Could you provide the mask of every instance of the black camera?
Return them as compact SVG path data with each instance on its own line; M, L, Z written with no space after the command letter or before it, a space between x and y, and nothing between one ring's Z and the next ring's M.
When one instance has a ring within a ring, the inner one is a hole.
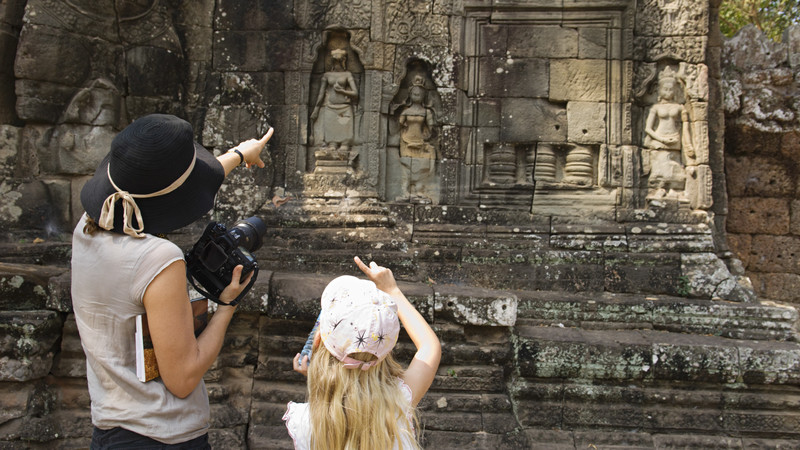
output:
M210 299L220 304L235 305L250 289L257 278L258 270L258 264L252 253L261 247L263 238L266 232L266 224L259 217L251 217L237 222L229 231L223 224L215 222L209 223L200 238L185 255L187 267L187 277L196 290ZM219 295L231 282L233 269L241 264L243 269L240 281L244 281L252 271L253 276L250 282L237 298L229 303L225 303L219 299Z

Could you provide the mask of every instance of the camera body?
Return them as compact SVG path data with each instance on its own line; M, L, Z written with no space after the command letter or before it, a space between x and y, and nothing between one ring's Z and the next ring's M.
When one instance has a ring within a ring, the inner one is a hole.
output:
M259 217L251 217L238 222L229 231L224 224L216 222L210 222L199 239L185 255L187 267L187 277L196 289L210 299L218 303L226 304L219 299L219 295L231 282L234 268L238 265L242 265L243 269L240 281L244 281L251 272L255 272L253 278L248 286L236 300L229 304L235 304L249 289L255 280L258 269L258 263L252 253L261 247L263 237L266 232L266 225ZM195 284L195 280L204 290Z

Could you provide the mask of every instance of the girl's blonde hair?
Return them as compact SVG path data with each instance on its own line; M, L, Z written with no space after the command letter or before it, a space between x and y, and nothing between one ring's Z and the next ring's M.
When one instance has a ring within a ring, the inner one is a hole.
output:
M398 384L398 379L403 373L401 366L389 355L378 364L365 370L347 368L329 352L325 346L320 344L314 352L313 362L309 367L307 382L309 394L309 406L312 431L311 436L311 448L315 450L338 449L354 450L359 449L391 449L395 443L402 449L404 443L412 445L412 449L420 449L417 439L412 430L419 429L413 424L418 423L414 410L404 397ZM348 355L361 361L370 361L376 357L370 353L356 353Z

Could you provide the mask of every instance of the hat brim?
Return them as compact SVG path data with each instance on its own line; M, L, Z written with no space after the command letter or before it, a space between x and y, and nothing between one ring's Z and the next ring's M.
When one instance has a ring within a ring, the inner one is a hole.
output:
M154 234L167 233L191 224L209 211L214 206L215 196L225 178L224 170L220 162L203 146L194 141L197 158L192 172L182 185L168 194L150 198L135 198L141 212L145 233ZM88 215L95 220L99 219L103 203L115 190L108 178L107 169L111 156L110 152L99 165L93 177L86 183L81 192L81 202ZM114 226L113 231L123 233L123 209L121 204L117 204L115 208ZM139 227L134 216L132 227Z

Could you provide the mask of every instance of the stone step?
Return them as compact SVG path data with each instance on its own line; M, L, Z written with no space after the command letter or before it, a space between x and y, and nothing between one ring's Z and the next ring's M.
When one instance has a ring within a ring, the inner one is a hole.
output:
M279 425L264 425L258 424L250 426L247 433L248 447L250 449L290 450L294 448L292 439L289 436L286 427L282 423Z
M597 330L634 329L646 329L705 335L713 335L731 338L753 340L798 340L797 330L798 312L793 306L767 301L744 303L715 300L704 300L662 295L622 294L605 293L585 294L544 291L514 291L518 298L517 326L558 326Z
M451 432L444 431L426 430L422 438L426 448L434 448L438 450L486 449L521 450L582 450L586 449L605 450L638 450L675 449L732 450L757 449L786 450L800 448L800 440L763 437L740 437L721 434L679 434L597 430L567 431L532 428L521 432L505 434Z
M335 211L320 217L325 222L309 228L293 219L271 221L265 247L255 252L260 264L267 270L324 273L345 273L351 269L350 258L356 254L387 264L400 278L417 281L431 279L436 282L504 289L557 290L594 292L639 292L676 295L690 294L699 298L722 298L735 301L753 301L752 289L728 268L725 261L716 253L712 232L706 224L664 223L567 223L545 216L533 219L526 213L445 206L415 208L412 212L394 209L387 217L387 224L375 227L368 223L338 223ZM388 226L396 216L398 226Z
M10 264L48 265L68 268L71 256L71 234L66 234L62 236L56 236L44 239L33 236L19 237L12 242L0 242L0 261Z
M452 322L465 325L513 326L548 325L594 329L650 329L703 335L707 334L740 339L796 341L798 337L796 328L798 313L794 307L766 301L748 303L719 300L705 300L663 295L601 293L575 293L556 291L515 291L491 289L462 285L404 282L398 284L423 315L431 322ZM270 280L254 287L255 297L269 298L269 306L265 308L270 316L279 318L313 320L318 310L318 295L333 276L329 275L274 272Z
M797 340L798 312L794 307L767 301L748 303L693 299L663 295L599 293L573 293L553 291L515 291L490 289L464 285L437 284L431 281L425 283L400 281L400 286L429 322L453 322L458 324L483 326L550 325L591 329L648 329L701 334L711 334L730 338L768 340ZM263 271L250 294L239 309L243 311L259 312L275 318L313 321L319 309L318 296L334 275ZM69 270L65 267L0 263L0 302L6 305L6 310L49 309L64 312L71 311Z
M620 450L690 449L719 450L746 449L797 449L800 445L799 440L763 437L747 438L718 434L649 433L643 432L596 430L560 430L538 429L525 429L525 435L529 443L528 450L576 450L587 449Z
M795 386L750 386L742 384L720 385L690 383L617 383L580 380L549 380L517 379L512 381L512 397L520 424L524 427L569 430L604 429L618 431L645 431L653 433L688 432L715 434L723 432L732 435L740 435L800 438L797 409L800 393Z
M34 310L30 311L0 311L0 382L13 381L27 381L36 379L46 376L50 371L53 364L53 358L58 349L58 341L61 336L63 321L57 312L46 310Z
M56 295L51 295L58 290L53 288L51 281L60 279L65 274L69 275L66 267L0 262L0 310L7 311L58 309L56 305L59 301Z
M508 387L518 420L523 429L629 432L653 434L689 433L693 436L702 435L735 437L729 448L738 448L745 439L767 439L800 441L800 345L792 342L743 340L648 330L586 330L574 328L521 326L515 328L514 345L517 371ZM632 448L660 448L657 439ZM705 448L701 441L686 441L689 447Z
M441 450L449 450L480 449L493 450L497 449L508 450L520 450L532 448L529 445L525 436L519 433L509 434L497 434L482 432L467 432L451 431L429 430L425 429L421 439L422 448Z
M634 382L639 381L738 383L800 385L800 344L792 342L731 339L717 336L677 333L649 330L587 330L576 328L520 325L515 327L515 356L520 376L528 378L601 380Z

